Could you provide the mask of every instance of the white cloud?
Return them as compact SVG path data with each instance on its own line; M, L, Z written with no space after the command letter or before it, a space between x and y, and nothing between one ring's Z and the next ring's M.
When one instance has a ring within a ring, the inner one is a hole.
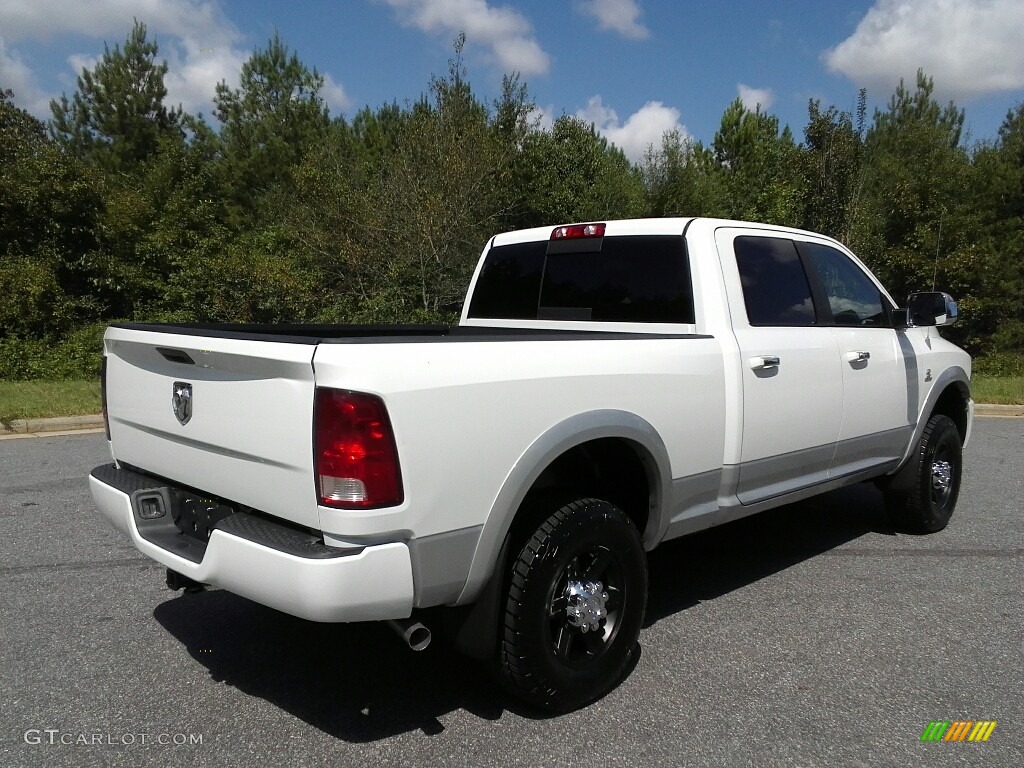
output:
M554 104L549 104L545 106L534 105L527 116L527 120L531 122L536 128L542 131L548 131L552 128L556 117Z
M550 58L534 38L532 26L524 16L509 7L493 7L484 0L384 0L397 11L400 23L431 33L442 33L453 37L465 31L468 45L482 45L488 47L497 64L504 72L517 71L524 75L543 74L549 70Z
M206 30L229 29L233 37L237 35L215 3L205 0L93 0L69 3L65 0L32 0L32 2L0 4L0 23L9 39L33 39L46 41L58 35L77 34L100 38L109 38L112 34L124 36L130 28L133 18L144 21L150 29L166 32L179 37Z
M955 98L965 98L1024 87L1024 47L1020 39L1024 24L1024 4L1018 0L877 0L851 36L822 55L829 69L843 74L857 84L890 89L902 78L912 83L918 67L935 79L937 91Z
M738 95L745 108L751 111L755 111L759 106L762 111L769 109L774 102L775 98L773 91L769 88L763 89L754 88L740 82L737 87L738 91Z
M181 104L188 112L211 114L216 84L223 80L233 87L238 85L241 66L251 55L242 35L223 13L215 0L93 0L69 3L65 0L32 0L28 2L0 3L0 26L8 40L32 39L46 41L58 36L78 35L105 40L111 48L124 43L135 17L147 25L147 38L159 43L158 56L167 60L169 69L164 81L168 91L166 102L169 106ZM349 105L342 86L325 74L325 86L321 94L332 108L339 109ZM74 73L66 80L72 89L83 66L92 69L99 56L77 53L67 58ZM46 108L44 114L31 109L38 117L49 116Z
M30 3L0 3L0 27L14 39L33 39L46 41L58 36L79 35L105 40L110 47L123 44L131 28L133 17L147 25L147 37L159 43L158 56L167 60L169 67L165 82L168 92L166 103L175 106L181 103L187 111L211 113L215 84L221 80L237 85L241 65L250 53L241 48L242 36L220 10L217 4L208 0L95 0L69 3L64 0L34 0ZM64 78L72 88L83 67L91 69L99 59L98 55L77 53L67 57L72 76Z
M4 39L0 36L0 89L10 89L14 94L15 103L38 117L45 117L49 115L49 96L39 89L30 68L26 65L16 51L7 49Z
M168 61L168 71L165 77L165 85L168 91L165 103L176 106L180 103L188 113L203 112L209 115L213 108L212 101L217 84L223 80L233 87L238 87L241 66L250 54L227 43L218 46L191 35L182 39L173 46L168 46L161 40L160 52Z
M650 31L637 21L641 12L635 0L579 0L577 7L580 11L597 19L600 29L616 32L627 38L637 40L650 37Z
M83 69L91 71L99 61L99 57L93 55L76 53L67 57L67 62L74 76L66 78L68 82L73 83L77 82L75 78L80 75Z
M586 107L577 111L576 116L585 121L594 124L597 129L602 130L605 126L618 124L618 117L614 109L604 106L601 95L595 95L590 98Z
M661 101L649 101L636 112L628 117L624 123L620 121L615 110L603 104L601 96L597 95L590 98L586 108L577 111L576 116L589 123L593 123L596 129L606 138L621 149L632 162L639 163L652 145L656 148L660 147L664 133L677 130L683 138L689 137L689 132L681 122L679 110L665 106Z
M351 101L341 84L336 82L329 74L324 74L324 85L321 91L321 95L326 103L332 110L337 111L346 109L351 105Z

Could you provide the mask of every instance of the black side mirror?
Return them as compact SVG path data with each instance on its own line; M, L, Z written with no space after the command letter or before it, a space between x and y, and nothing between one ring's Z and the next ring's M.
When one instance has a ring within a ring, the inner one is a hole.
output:
M953 325L958 319L958 308L956 303L949 294L942 292L921 292L908 295L906 312L907 316L906 327L943 326ZM905 310L899 310L900 314Z

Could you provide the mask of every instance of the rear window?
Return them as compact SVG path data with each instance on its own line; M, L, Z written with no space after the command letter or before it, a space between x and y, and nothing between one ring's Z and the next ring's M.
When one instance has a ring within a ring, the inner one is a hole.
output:
M624 236L604 238L599 251L548 253L548 241L541 241L494 247L489 253L476 284L469 311L469 318L495 319L605 321L653 323L694 323L694 313L688 263L682 236Z

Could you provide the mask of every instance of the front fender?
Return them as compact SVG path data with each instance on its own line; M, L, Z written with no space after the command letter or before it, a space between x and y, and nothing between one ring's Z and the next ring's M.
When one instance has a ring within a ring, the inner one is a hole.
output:
M898 467L888 474L890 488L894 489L901 488L906 482L913 481L901 474L913 455L929 419L943 394L951 385L957 386L966 399L966 418L967 426L964 437L965 446L971 430L973 410L970 395L970 378L964 369L958 366L953 366L942 372L936 380L918 413L916 426Z
M921 438L930 417L943 392L952 384L958 385L967 396L968 402L968 417L967 432L964 436L965 445L971 431L970 407L971 391L971 378L964 369L958 366L949 367L939 375L925 399L925 403L918 415L918 424L915 428L898 467L891 474L898 472L909 460L916 445Z

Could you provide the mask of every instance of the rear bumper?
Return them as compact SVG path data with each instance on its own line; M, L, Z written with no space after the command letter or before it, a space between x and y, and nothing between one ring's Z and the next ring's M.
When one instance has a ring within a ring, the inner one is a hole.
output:
M298 554L293 542L279 542L268 536L238 535L214 528L200 557L179 555L143 537L132 501L132 478L117 483L117 472L140 477L125 470L101 466L89 478L91 495L98 510L116 528L130 537L137 549L152 559L196 581L220 587L291 615L322 622L347 622L405 618L411 614L414 594L411 559L408 545L398 542L334 552L321 547L315 552Z

